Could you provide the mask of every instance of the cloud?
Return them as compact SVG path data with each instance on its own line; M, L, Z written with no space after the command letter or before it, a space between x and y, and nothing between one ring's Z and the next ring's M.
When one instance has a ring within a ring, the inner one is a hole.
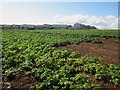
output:
M46 23L50 24L54 24L58 23L63 24L70 24L72 25L78 22L78 23L82 23L88 25L93 25L97 27L97 28L104 29L117 29L118 27L118 18L114 16L110 15L102 17L101 15L101 17L86 15L79 14L67 15L62 16L60 15L56 15L52 17L48 15L41 16L39 13L35 13L30 10L29 11L25 9L22 9L21 7L1 6L0 11L0 23L5 24L42 24Z
M118 18L114 16L110 15L102 17L92 16L87 15L75 14L76 15L72 15L62 16L58 15L53 17L53 21L56 22L66 24L73 24L79 22L77 23L81 23L89 25L93 25L97 27L97 28L104 29L117 29L118 27Z
M33 13L33 12L29 10L23 9L22 7L10 6L3 6L4 4L1 6L0 13L1 13L0 16L0 23L5 24L39 24L40 21L40 23L43 22L44 24L45 20L44 18L46 17L44 17Z

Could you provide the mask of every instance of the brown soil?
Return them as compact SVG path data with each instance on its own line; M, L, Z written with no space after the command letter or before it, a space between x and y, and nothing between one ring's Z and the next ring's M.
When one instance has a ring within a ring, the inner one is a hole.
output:
M32 85L36 85L37 84L37 80L32 77L27 76L25 73L25 71L21 71L23 72L19 72L21 73L19 74L14 78L10 84L10 85L12 89L13 90L19 90L17 89L24 90L28 90L31 84ZM5 81L6 81L5 78L5 76L3 82L3 86L2 90L6 90L8 86Z
M120 87L118 87L110 83L107 83L101 80L96 80L94 75L92 75L89 73L90 74L86 73L90 76L89 79L92 83L100 85L102 88L102 90L108 90L106 89L111 90L119 90L120 88Z
M82 56L86 55L91 56L96 56L101 57L102 62L100 63L105 64L113 63L117 64L118 62L118 41L117 39L113 39L109 38L110 39L101 38L101 42L102 40L103 44L88 43L86 42L81 43L78 45L71 45L56 47L59 49L64 48L62 47L66 47L70 52L75 51L77 52ZM22 72L13 79L11 83L11 87L14 87L11 89L17 89L15 90L20 89L25 90L29 88L31 84L32 85L36 85L37 81L38 80L36 80L32 77L27 76L24 71ZM106 88L103 90L107 90L108 87L109 89L110 90L114 90L112 89L117 87L115 87L115 86L109 83L105 83L101 81L96 80L94 76L93 75L89 75L90 77L89 79L94 83L99 84L104 88ZM6 81L5 77L3 80L3 83L7 82ZM2 84L6 86L3 86L3 89L7 87L6 84ZM117 88L118 89L114 89L115 90L119 90L120 88Z
M68 49L70 51L68 52L73 52L73 51L77 52L82 56L86 55L89 56L97 56L101 58L101 63L104 64L108 64L112 63L116 64L120 63L118 59L119 59L119 55L120 56L118 52L119 48L118 47L120 40L120 39L110 38L99 38L103 43L101 44L97 44L93 43L83 42L78 45L70 45L57 47L57 49L62 49L64 47ZM87 74L90 76L89 79L91 81L94 83L101 85L103 89L101 90L120 90L120 87L117 87L110 83L106 83L103 81L96 80L94 75L92 75L89 73Z
M81 72L79 72L85 74L89 76L88 78L92 83L100 85L101 89L102 90L120 90L120 87L118 87L110 83L105 82L101 80L96 80L94 75L90 74L92 73L87 73L83 71Z
M91 56L96 56L100 57L102 61L100 62L103 64L109 64L111 63L118 64L118 55L119 57L118 52L118 47L119 39L111 38L98 38L104 43L100 44L97 44L93 43L83 42L78 45L73 45L61 46L56 49L60 49L64 47L66 48L71 52L75 51L76 52L77 52L82 56L86 55Z
M26 89L27 89L31 86L29 85L35 85L37 83L37 79L36 81L33 77L28 77L27 74L26 76L24 72L23 74L21 74L17 76L16 77L12 82L12 84L14 88L18 88L23 89L21 88Z

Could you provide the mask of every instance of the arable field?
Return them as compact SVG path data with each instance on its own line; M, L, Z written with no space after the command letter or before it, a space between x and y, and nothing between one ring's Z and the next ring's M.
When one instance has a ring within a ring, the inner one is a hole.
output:
M116 30L2 30L2 73L3 85L3 89L24 89L24 90L28 89L32 90L36 89L45 90L104 90L109 89L114 90L112 89L119 90L120 88L120 62L118 57L119 55L118 50L118 46L120 38L120 33Z

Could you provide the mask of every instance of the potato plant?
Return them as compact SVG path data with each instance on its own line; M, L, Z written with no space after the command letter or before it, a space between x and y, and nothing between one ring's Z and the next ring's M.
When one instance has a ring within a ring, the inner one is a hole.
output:
M62 50L57 50L56 47L61 46L63 46L71 44L78 44L82 42L92 42L98 44L103 44L100 40L96 38L92 38L91 36L104 37L119 37L116 33L115 31L86 31L88 32L73 30L75 31L63 30L38 30L34 31L20 30L3 30L3 39L2 43L3 47L2 48L2 73L4 77L7 77L7 81L10 82L14 79L15 76L19 75L20 70L21 71L25 71L26 73L29 77L33 77L37 80L37 84L33 86L34 85L29 85L30 89L53 90L86 90L90 89L93 90L97 90L101 88L101 86L97 84L95 84L89 80L90 76L86 74L91 73L96 77L96 80L99 79L113 84L119 87L120 83L120 66L112 64L105 67L100 63L100 59L98 57L86 56L81 56L77 53L76 52L72 52L70 53L67 49L63 48ZM87 72L84 75L83 72Z

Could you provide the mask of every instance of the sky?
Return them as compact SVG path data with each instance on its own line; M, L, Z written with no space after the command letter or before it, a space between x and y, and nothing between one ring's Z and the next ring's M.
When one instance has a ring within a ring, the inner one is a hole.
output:
M118 3L116 2L2 2L0 6L0 24L38 24L70 24L72 25L76 23L80 23L88 25L93 25L101 29L117 29L118 25Z

